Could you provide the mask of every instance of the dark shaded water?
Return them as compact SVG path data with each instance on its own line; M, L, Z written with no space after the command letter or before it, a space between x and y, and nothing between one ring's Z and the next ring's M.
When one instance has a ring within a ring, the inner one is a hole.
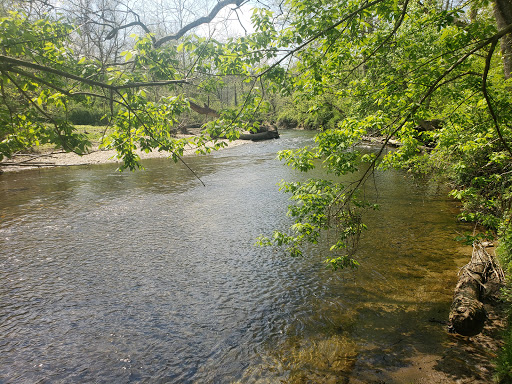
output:
M296 176L274 158L277 150L302 145L308 140L308 133L286 132L280 140L250 144L225 150L207 157L193 157L186 160L208 186L204 188L187 170L163 160L148 161L146 172L116 173L114 165L32 171L0 175L0 383L136 382L207 383L302 381L322 382L373 375L405 366L415 353L438 353L447 338L445 328L427 320L431 318L446 319L457 269L456 261L466 254L453 240L456 234L455 207L434 184L417 184L397 172L380 173L376 178L382 210L370 213L365 220L371 229L363 237L359 271L330 272L323 263L322 247L311 249L309 258L290 259L279 250L253 247L256 236L286 225L287 197L276 190L276 182Z

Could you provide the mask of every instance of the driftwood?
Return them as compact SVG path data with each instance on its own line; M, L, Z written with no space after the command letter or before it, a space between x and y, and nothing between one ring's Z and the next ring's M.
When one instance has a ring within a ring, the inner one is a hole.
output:
M473 336L481 332L487 318L487 313L481 300L483 294L488 288L485 284L491 284L493 280L503 281L503 272L494 259L486 250L485 246L479 242L473 244L473 251L471 261L461 269L458 282L455 289L454 296L450 311L449 318L452 329L457 333L466 336Z
M269 131L271 130L263 132L246 134L240 134L239 139L242 140L260 141L265 140L276 139L280 137L278 132L276 131Z
M189 100L189 104L191 109L196 112L200 114L206 115L210 115L216 117L220 117L219 112L205 105L202 107L199 105Z

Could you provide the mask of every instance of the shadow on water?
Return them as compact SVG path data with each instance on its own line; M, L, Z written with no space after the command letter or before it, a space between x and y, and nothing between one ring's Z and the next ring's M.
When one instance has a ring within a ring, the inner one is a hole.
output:
M292 383L321 382L381 383L410 382L451 382L458 379L485 382L490 376L482 378L478 368L466 366L464 370L457 366L457 354L468 358L469 351L457 353L457 338L448 334L446 325L440 324L447 319L458 267L466 263L471 249L454 242L455 232L464 228L455 222L457 207L446 198L447 191L435 183L412 180L397 172L377 173L378 196L372 196L382 205L379 211L367 213L364 220L371 228L362 238L358 258L362 265L359 270L333 274L329 271L317 271L326 284L318 287L307 300L310 306L307 311L299 313L296 322L287 328L288 338L271 341L268 360L258 370L253 367L243 381L255 381L261 371L275 370ZM413 373L403 371L412 365L417 366ZM314 249L311 253L326 253L321 249ZM446 347L452 348L454 353L446 354Z
M276 184L282 179L301 177L275 160L276 150L308 144L312 135L302 132L285 132L280 140L238 146L207 157L191 157L186 160L208 186L204 188L187 169L158 159L146 162L147 171L118 174L114 165L23 172L0 177L0 333L0 382L106 382L253 383L410 382L393 374L415 363L418 356L429 356L435 369L443 371L443 351L453 342L445 327L429 319L446 320L458 266L464 265L468 250L452 241L460 227L455 221L456 207L436 184L412 180L395 171L376 174L377 195L372 187L366 193L379 201L381 210L367 213L365 220L370 229L364 234L358 256L361 267L356 271L331 272L322 262L327 252L326 244L308 248L308 258L290 259L279 250L253 247L256 237L291 223L286 216L287 197L277 191Z

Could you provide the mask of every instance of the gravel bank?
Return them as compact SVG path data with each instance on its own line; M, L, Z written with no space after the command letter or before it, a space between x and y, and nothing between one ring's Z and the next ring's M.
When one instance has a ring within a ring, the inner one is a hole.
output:
M117 152L114 150L96 150L89 154L80 156L74 153L58 152L54 152L38 154L20 154L8 160L4 160L4 164L8 163L8 165L0 165L0 173L27 170L27 169L69 166L88 165L110 163L117 163L122 164L121 160L116 158ZM141 159L158 158L166 158L171 156L171 153L165 151L159 152L157 151L146 153L137 149L137 153ZM237 140L237 141L228 142L228 147L232 147L248 143L248 141ZM195 155L196 148L190 147L185 149L184 156Z

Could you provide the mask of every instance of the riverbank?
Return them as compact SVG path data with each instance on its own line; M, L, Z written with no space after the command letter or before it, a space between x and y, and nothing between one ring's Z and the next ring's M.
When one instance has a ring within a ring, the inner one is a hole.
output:
M61 151L49 151L29 153L17 154L11 159L0 164L0 173L7 172L15 172L25 170L38 168L59 167L80 166L87 165L113 163L121 164L122 160L117 158L117 153L114 149L104 150L96 147L89 154L83 155ZM136 153L142 160L154 158L167 158L173 154L166 151L155 151L147 153L138 149ZM228 144L225 148L229 147L231 148L248 143L248 141L238 140L229 142L228 140L220 140ZM183 156L190 156L196 154L197 147L190 145L184 151Z
M477 335L470 337L463 336L453 333L449 334L447 341L438 351L417 351L409 362L410 364L397 370L389 375L392 382L403 383L427 384L431 383L446 384L456 383L461 384L484 384L497 382L497 364L499 356L504 345L503 335L506 329L505 303L484 301L484 306L488 316L482 332ZM440 328L447 325L439 323ZM435 323L435 319L430 320Z

